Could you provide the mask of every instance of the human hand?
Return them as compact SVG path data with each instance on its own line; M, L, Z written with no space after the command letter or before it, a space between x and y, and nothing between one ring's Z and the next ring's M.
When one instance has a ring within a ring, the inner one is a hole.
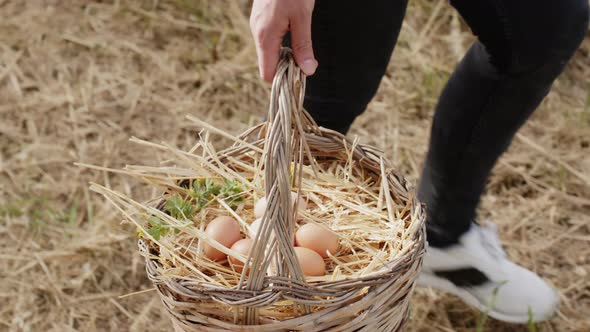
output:
M250 17L250 26L256 46L260 75L266 81L271 82L275 74L279 59L280 49L284 35L290 30L291 36L291 45L295 60L299 66L306 75L313 75L318 65L313 53L311 37L311 19L315 0L254 0Z

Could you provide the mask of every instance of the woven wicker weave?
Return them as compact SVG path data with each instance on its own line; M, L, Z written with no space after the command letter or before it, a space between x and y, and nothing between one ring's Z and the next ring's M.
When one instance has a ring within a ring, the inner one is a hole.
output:
M297 184L300 176L297 165L319 163L328 160L345 160L351 157L343 152L351 147L342 134L318 126L301 107L306 79L294 62L289 50L284 48L272 88L268 121L245 132L241 138L250 143L237 144L221 152L221 161L233 168L232 160L251 162L248 152L264 151L265 188L268 204L260 232L254 241L254 248L251 254L252 267L244 270L237 288L204 287L198 277L173 280L161 276L159 262L153 257L158 255L158 247L147 240L140 240L139 247L147 262L147 271L172 319L176 331L352 331L400 331L409 317L409 299L421 266L425 243L424 210L411 193L404 179L391 169L375 149L360 145L354 147L352 158L373 177L379 178L385 168L391 202L410 207L406 213L406 228L411 231L412 246L378 272L358 278L327 282L307 283L297 262L292 241L295 222L290 193L292 184ZM259 309L271 307L287 300L292 302L297 317L280 321L258 316ZM274 264L278 275L268 275L267 271L269 264Z

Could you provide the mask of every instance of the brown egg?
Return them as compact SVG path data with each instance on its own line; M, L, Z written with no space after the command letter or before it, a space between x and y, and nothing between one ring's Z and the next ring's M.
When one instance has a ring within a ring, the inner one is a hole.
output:
M301 268L304 275L309 276L321 276L325 275L325 262L319 254L312 250L302 247L295 247L295 252Z
M253 239L246 238L238 241L234 243L231 247L231 249L240 255L245 259L247 258L250 249L253 243ZM244 265L244 263L238 259L232 256L227 256L230 263L234 268L238 272L242 272Z
M263 215L266 209L267 203L267 199L266 197L262 197L255 205L254 209L254 213L256 218L261 218ZM307 207L307 202L304 198L303 196L299 198L298 203L298 210L300 211L304 211ZM297 197L297 193L293 192L291 192L291 199L293 203L293 205Z
M226 247L230 247L241 238L239 225L236 220L228 216L220 216L211 221L207 226L205 232L211 239L216 241ZM227 257L224 253L205 243L204 248L205 256L212 260L219 261L224 259Z
M300 247L304 247L314 251L324 258L328 256L327 251L334 255L337 251L339 246L338 236L333 232L327 228L313 223L307 223L298 229L295 236L296 245Z

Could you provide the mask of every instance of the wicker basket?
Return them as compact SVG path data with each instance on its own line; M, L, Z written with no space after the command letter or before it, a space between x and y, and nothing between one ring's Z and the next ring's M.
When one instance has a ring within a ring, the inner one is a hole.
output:
M158 260L153 258L159 254L157 245L146 239L139 240L139 248L147 263L147 272L171 317L176 331L398 331L402 329L409 316L409 300L421 267L425 244L424 210L414 197L404 179L394 171L386 167L387 184L391 202L408 206L406 228L411 230L412 246L376 273L357 278L328 282L308 283L300 270L293 247L294 213L290 200L291 185L297 181L296 165L339 159L345 160L351 157L343 152L350 145L340 133L319 127L301 107L306 79L294 62L289 50L283 48L277 74L273 82L268 121L246 131L241 137L248 144L237 144L225 150L223 155L232 157L221 161L232 167L231 159L249 162L247 155L252 149L265 150L264 179L268 205L250 257L252 265L248 272L244 271L238 287L228 288L202 286L198 276L180 280L172 280L162 277ZM376 150L366 146L356 145L351 155L358 165L377 178L383 173L384 160ZM289 301L298 314L293 318L280 321L260 320L258 310ZM275 260L277 275L268 275L267 270L271 260L270 255Z

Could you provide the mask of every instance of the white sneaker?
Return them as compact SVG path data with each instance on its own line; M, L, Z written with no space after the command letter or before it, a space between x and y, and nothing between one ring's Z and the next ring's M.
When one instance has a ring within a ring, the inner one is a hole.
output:
M425 256L423 270L418 281L418 285L436 288L454 294L470 305L498 320L515 323L526 323L530 319L536 322L549 319L553 316L559 304L558 294L536 274L508 260L500 244L495 225L488 222L486 226L480 226L473 224L470 230L460 238L459 244L444 249L429 247Z

